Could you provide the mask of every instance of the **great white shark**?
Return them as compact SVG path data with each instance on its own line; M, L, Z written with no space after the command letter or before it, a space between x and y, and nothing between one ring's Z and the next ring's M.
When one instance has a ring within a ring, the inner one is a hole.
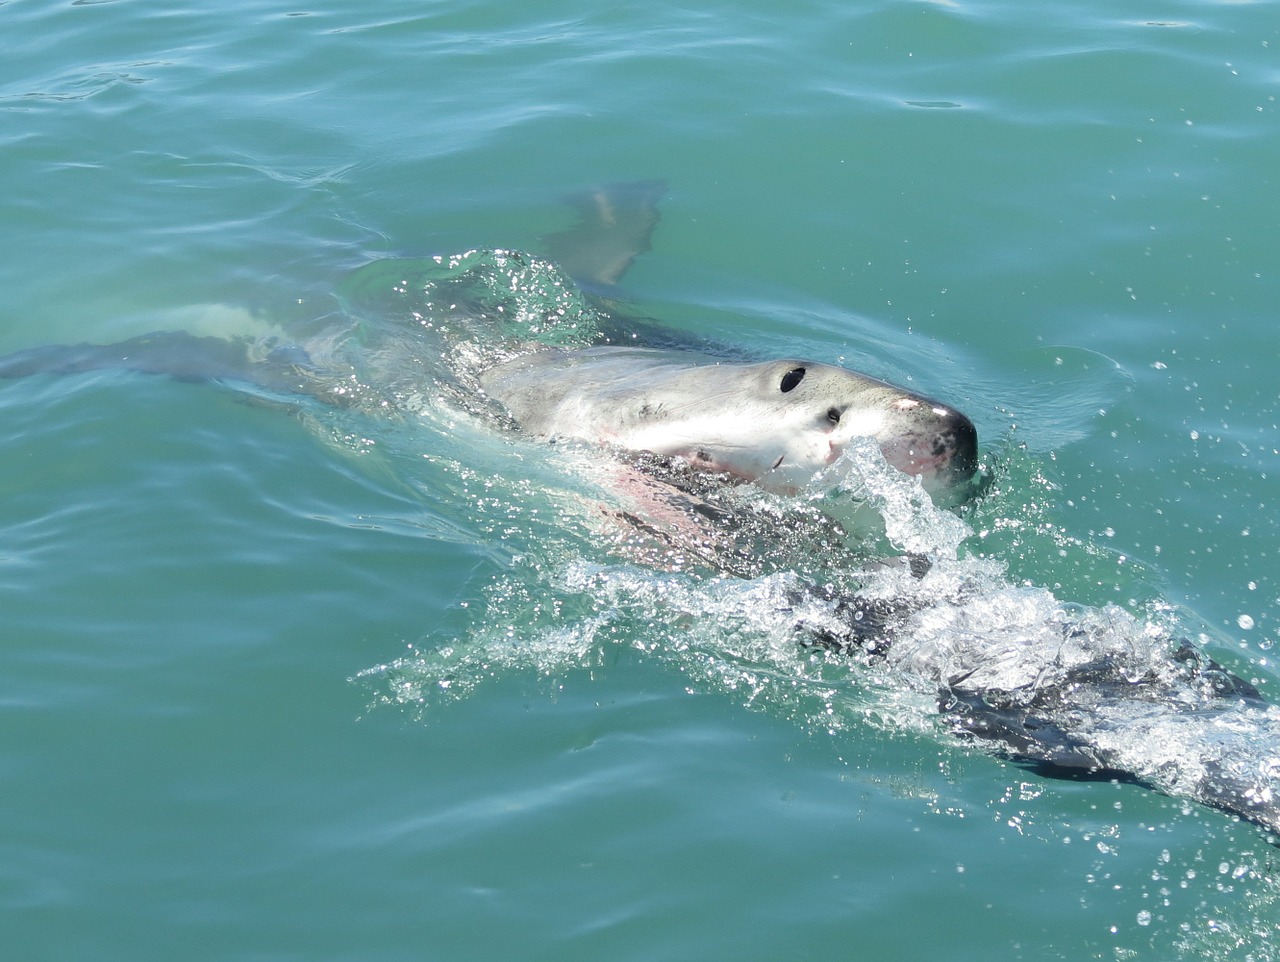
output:
M697 350L673 349L670 337L660 336L654 346L612 343L566 348L530 342L504 345L467 380L483 400L498 405L518 431L547 440L571 439L631 455L638 469L675 462L711 483L751 484L783 496L806 490L821 473L869 439L892 469L920 479L926 491L945 501L970 490L978 471L978 437L972 421L952 405L846 368L797 357L747 361ZM1026 685L992 684L976 669L906 666L937 685L939 714L952 731L1052 775L1133 779L1232 813L1280 833L1280 799L1272 796L1268 758L1174 760L1156 771L1115 740L1116 730L1146 713L1180 724L1228 724L1242 713L1275 716L1256 689L1189 644L1175 645L1154 670L1108 650L1085 619L1063 618L1054 671L1039 671ZM244 381L274 392L306 394L334 404L348 403L304 345L261 345L167 330L109 345L51 345L0 357L0 378L118 368L202 381ZM648 248L663 184L647 182L588 192L576 200L582 221L573 229L546 238L550 251L568 274L608 301L618 296L618 282L638 253ZM962 618L964 599L870 598L839 586L800 584L790 599L802 639L840 651L907 663L912 656L894 644L921 614ZM701 524L733 525L735 517L708 509L686 488L677 492ZM929 562L904 555L902 565L923 578Z

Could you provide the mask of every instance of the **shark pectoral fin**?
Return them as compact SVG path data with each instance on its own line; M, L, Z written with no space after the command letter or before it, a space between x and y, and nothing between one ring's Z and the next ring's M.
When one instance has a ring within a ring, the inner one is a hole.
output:
M568 230L547 235L543 238L551 258L571 277L589 287L612 288L616 285L638 255L650 249L651 234L660 217L657 205L668 187L661 179L604 186L572 196L567 200L580 214L580 222Z

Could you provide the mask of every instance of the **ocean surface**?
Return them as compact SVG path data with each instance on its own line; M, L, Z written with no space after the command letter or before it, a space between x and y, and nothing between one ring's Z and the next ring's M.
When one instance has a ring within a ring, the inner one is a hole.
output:
M109 343L157 330L343 346L369 403L337 408L251 389L108 369L0 382L0 957L16 960L382 960L1280 959L1280 852L1256 826L1137 785L1048 779L948 736L924 696L857 662L804 651L733 600L753 584L618 561L594 531L592 453L525 443L440 398L392 302L353 296L353 279L411 274L421 294L435 264L481 265L518 309L592 311L585 294L495 263L486 250L530 251L574 221L565 196L600 185L661 178L668 186L651 246L622 281L626 310L680 335L730 344L742 354L838 361L953 402L977 423L990 490L950 528L952 561L1048 604L1114 610L1193 641L1280 700L1273 645L1280 630L1280 388L1280 4L1170 0L591 3L580 0L238 0L200 5L120 0L12 0L0 4L6 63L0 71L0 355L48 344ZM813 542L795 562L821 566L826 548Z

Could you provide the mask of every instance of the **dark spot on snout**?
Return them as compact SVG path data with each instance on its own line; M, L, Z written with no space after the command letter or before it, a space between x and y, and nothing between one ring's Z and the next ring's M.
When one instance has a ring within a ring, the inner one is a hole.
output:
M939 455L951 450L950 466L953 476L958 479L968 480L976 472L978 463L978 440L976 428L968 417L959 411L950 410L945 419L945 424L938 438Z
M780 388L781 392L787 393L793 390L803 379L806 373L806 369L802 367L798 367L787 372L781 379Z

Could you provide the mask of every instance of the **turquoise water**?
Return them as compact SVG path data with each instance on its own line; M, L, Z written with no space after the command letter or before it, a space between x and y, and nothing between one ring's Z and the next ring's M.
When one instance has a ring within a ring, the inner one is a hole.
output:
M1133 786L1046 780L951 741L850 667L795 685L708 601L692 623L669 625L650 595L698 588L633 572L608 594L569 456L511 444L459 416L390 417L288 406L215 387L111 371L0 383L0 905L8 959L812 959L847 958L1276 959L1280 861L1257 829ZM996 490L975 515L965 551L1058 598L1176 624L1276 698L1277 429L1280 23L1275 3L744 3L695 6L336 1L317 7L234 1L199 11L139 2L15 0L0 6L7 56L0 86L2 353L53 342L108 342L162 327L233 335L281 325L313 334L345 323L335 292L363 264L491 247L527 249L570 220L560 198L590 184L661 176L670 185L653 245L624 282L637 313L753 352L839 360L954 401L977 422Z

